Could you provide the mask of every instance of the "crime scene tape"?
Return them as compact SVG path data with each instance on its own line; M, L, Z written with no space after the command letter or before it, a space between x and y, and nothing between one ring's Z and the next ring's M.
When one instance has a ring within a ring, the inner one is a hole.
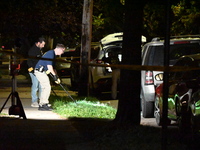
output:
M79 65L87 66L104 67L114 67L120 69L135 70L139 71L140 70L145 70L156 71L173 72L187 71L196 70L200 70L200 67L195 67L193 68L185 66L153 66L137 65L130 65L120 64L116 65L112 64L101 64L87 63L83 63L71 61L59 59L50 59L34 57L29 56L28 58L26 55L26 57L27 59L23 56L15 53L1 50L0 52L5 53L9 55L16 56L22 58L22 59L19 60L23 60L27 60L29 58L39 59L44 60L50 60L56 62L71 63ZM69 59L71 58L70 56ZM77 56L76 58L78 58Z

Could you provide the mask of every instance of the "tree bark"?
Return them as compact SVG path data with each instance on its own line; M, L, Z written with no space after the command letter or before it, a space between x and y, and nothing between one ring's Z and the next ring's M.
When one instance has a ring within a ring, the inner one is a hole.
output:
M93 5L93 0L84 0L83 12L82 27L82 32L81 45L80 62L84 65L80 65L80 78L78 94L80 96L89 96L89 78L88 67L90 66L86 65L90 62L91 41L92 37L91 38L92 28L92 23Z
M129 65L141 65L141 41L143 22L143 7L145 2L142 0L126 0L125 3L125 18L123 36L123 41L122 60L122 64ZM141 71L131 70L121 70L120 84L119 99L118 108L116 116L115 121L121 124L125 124L138 125L140 124L141 114L140 116L141 110L140 98L141 76Z

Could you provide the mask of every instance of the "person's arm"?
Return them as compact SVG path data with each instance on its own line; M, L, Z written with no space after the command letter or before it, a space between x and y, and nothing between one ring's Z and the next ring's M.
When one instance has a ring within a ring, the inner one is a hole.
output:
M61 82L61 81L56 72L56 70L54 70L52 65L47 65L47 66L49 73L52 77L55 82L55 83L60 84Z
M52 65L47 65L48 71L52 73L54 75L56 75L56 72L54 70Z

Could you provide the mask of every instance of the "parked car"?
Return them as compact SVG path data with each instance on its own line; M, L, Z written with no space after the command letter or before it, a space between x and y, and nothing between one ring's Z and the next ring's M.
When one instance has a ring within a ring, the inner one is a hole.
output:
M183 69L182 71L170 73L169 79L168 90L169 91L168 96L168 116L169 124L172 120L177 122L181 131L190 131L195 129L195 130L199 128L198 126L200 122L200 69L196 70L189 70ZM156 121L158 125L162 125L163 115L163 93L166 91L163 91L163 83L156 88L155 99L155 111L154 113ZM176 62L174 66L179 67L195 68L199 68L200 66L200 54L195 54L197 55L189 55L183 56ZM156 75L156 80L162 80L162 76L160 79L161 74Z
M102 47L99 52L99 53L94 60L91 61L91 63L96 64L102 64L106 63L102 61L102 59L105 55L106 57L108 56L108 52L110 52L114 53L114 55L118 56L118 57L121 62L122 58L122 48L123 36L123 32L119 32L117 33L113 33L106 36L100 40ZM107 92L111 91L112 81L112 71L110 67L102 67L92 66L91 68L90 66L91 84L91 89L96 93L100 94L103 92ZM141 37L141 42L144 43L146 42L146 37L142 36ZM118 86L119 88L119 85Z
M90 67L91 83L91 90L92 88L93 92L98 93L104 92L111 91L112 79L112 69L109 67L92 66ZM95 59L90 62L93 64L107 64L101 60L104 56L107 57L109 52L112 52L113 55L118 56L120 62L122 58L122 48L121 46L111 45L106 45L108 46L104 46L99 52L99 53Z
M123 32L119 32L117 33L113 33L106 36L100 40L100 44L101 43L103 47L109 45L111 45L122 46L123 36ZM146 37L144 36L142 36L141 39L142 44L144 44L146 41Z
M140 94L142 106L142 113L144 118L147 118L154 117L154 110L155 92L155 88L163 82L164 81L159 81L155 80L155 76L158 74L162 73L162 71L156 71L142 70L141 73L141 94ZM177 60L179 58L184 55L187 55L200 53L200 35L185 35L181 36L172 36L170 39L170 43L169 60L170 66L174 65L174 64ZM150 42L145 44L142 49L142 65L151 66L163 66L164 64L164 39L162 38L155 38Z
M90 82L91 87L90 87L93 92L97 92L110 91L112 82L111 81L112 77L111 75L112 71L110 67L102 67L96 66L92 66L90 67L89 67L91 83ZM115 51L117 54L120 60L121 60L121 46L109 45L104 47L99 47L96 51L94 48L91 52L91 59L90 63L95 64L104 64L104 62L102 60L103 56L107 56L109 51ZM73 59L71 67L71 85L74 90L78 89L79 79L80 76L79 71L79 67L80 67L78 63L80 62L80 58L76 59Z
M56 63L57 74L58 72L59 77L70 77L71 68L69 67L71 67L71 63L70 62L78 56L79 58L80 56L81 55L76 53L78 52L74 49L76 48L72 49L68 49L61 55L56 58L57 62Z

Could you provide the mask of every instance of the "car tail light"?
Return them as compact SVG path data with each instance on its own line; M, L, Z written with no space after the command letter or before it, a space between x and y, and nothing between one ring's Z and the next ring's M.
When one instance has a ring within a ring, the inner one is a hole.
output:
M151 71L146 71L145 74L145 85L150 85L154 84L153 77L153 72Z
M102 60L98 59L96 61L97 64L101 64L102 62Z
M163 84L160 84L160 85L156 87L156 94L160 96L161 96L163 89Z
M178 42L174 42L174 44L182 44L191 43L188 41L176 41Z

